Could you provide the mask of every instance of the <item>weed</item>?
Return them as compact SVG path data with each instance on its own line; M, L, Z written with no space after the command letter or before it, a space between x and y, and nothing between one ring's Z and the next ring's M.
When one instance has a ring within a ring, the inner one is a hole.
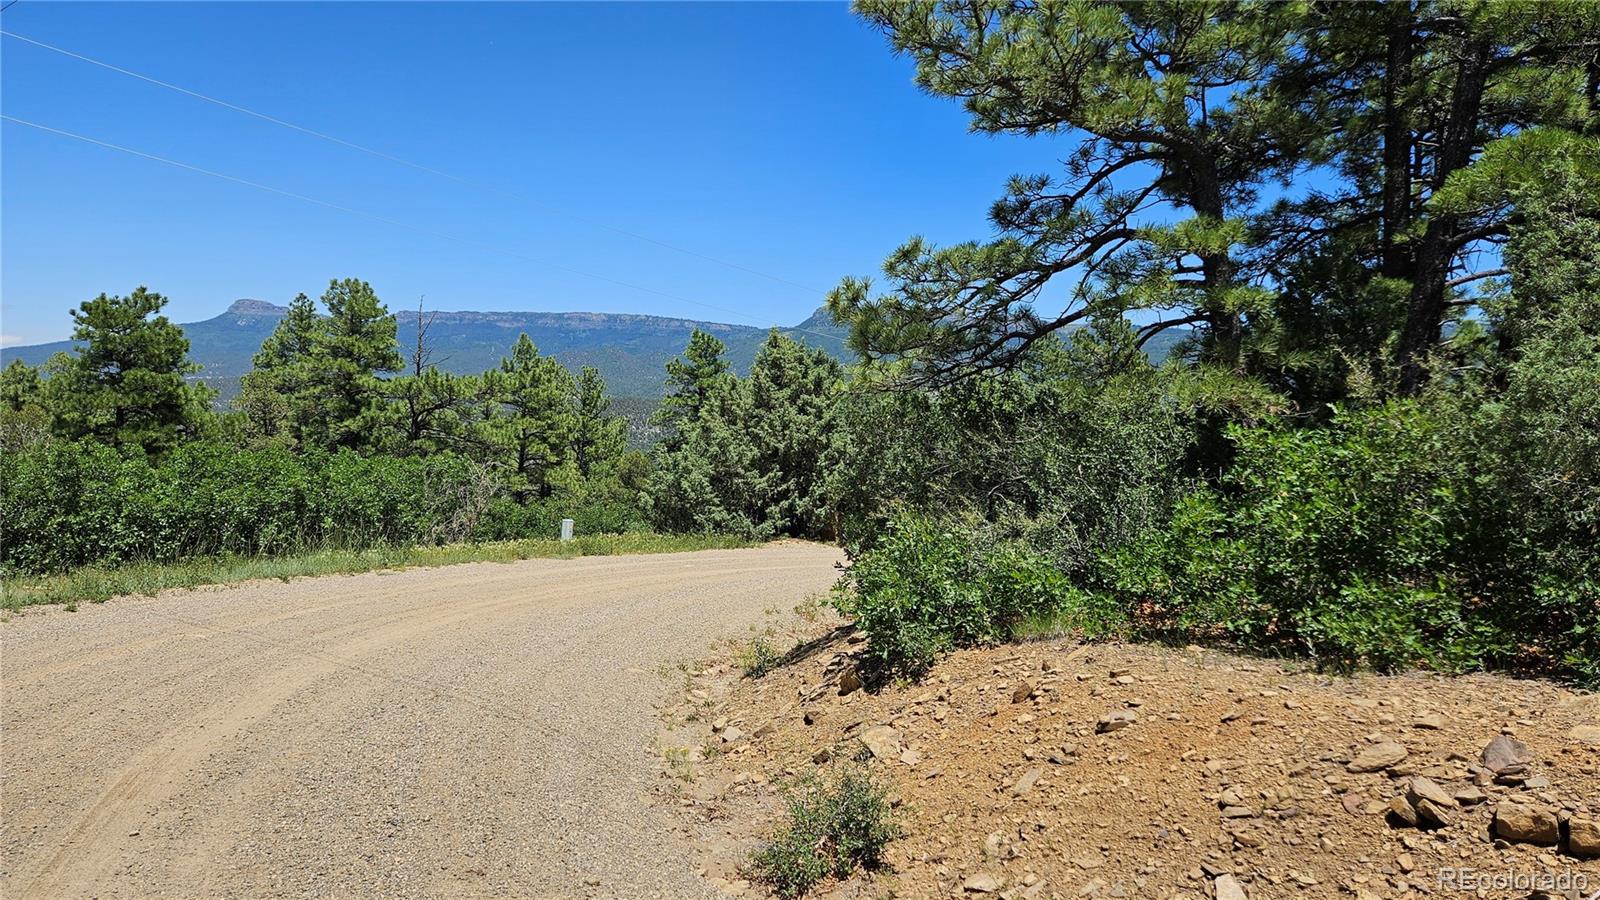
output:
M664 758L675 777L683 781L692 781L695 775L697 759L692 748L676 746L666 748L663 754Z
M782 898L799 898L826 877L847 878L857 867L872 869L880 866L882 849L897 834L886 793L863 765L848 765L837 770L829 779L814 774L801 779L786 792L787 820L766 844L754 853L749 863L754 877L770 886Z
M738 662L747 678L760 678L767 674L782 661L783 656L765 636L757 636L740 653Z

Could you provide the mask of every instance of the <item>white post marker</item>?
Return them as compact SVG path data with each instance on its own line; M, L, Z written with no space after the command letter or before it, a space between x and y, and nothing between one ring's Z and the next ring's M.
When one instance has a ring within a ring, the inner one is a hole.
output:
M574 520L569 518L561 519L560 536L560 540L564 542L573 540L574 526Z

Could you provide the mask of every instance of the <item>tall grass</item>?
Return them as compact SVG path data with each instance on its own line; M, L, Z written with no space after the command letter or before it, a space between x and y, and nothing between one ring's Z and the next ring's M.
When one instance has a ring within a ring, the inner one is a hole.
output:
M12 609L39 604L65 604L70 610L85 602L101 602L122 595L152 595L164 589L183 589L264 579L288 580L297 577L358 573L385 569L443 566L472 562L511 562L533 558L574 558L582 556L660 553L753 546L751 540L719 535L667 535L651 533L580 536L569 542L541 539L436 546L382 547L357 550L330 549L282 557L201 557L173 563L137 563L115 567L84 567L61 575L0 577L0 608Z

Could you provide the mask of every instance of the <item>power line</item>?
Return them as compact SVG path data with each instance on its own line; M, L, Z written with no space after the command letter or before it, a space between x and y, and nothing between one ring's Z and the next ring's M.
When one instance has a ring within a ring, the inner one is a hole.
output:
M245 179L23 119L7 114L0 114L1 120L196 173L344 213L377 221L399 228L465 245L500 253L527 262L672 300L698 306L753 322L754 318L737 311L673 293L552 262L547 259L531 256L504 246L462 237L411 223ZM840 337L797 327L783 329L843 343Z
M629 230L610 225L545 203L505 187L460 176L294 123L100 60L18 34L0 29L0 34L50 51L155 85L325 141L399 165L510 198L600 229L658 246L685 255L697 258L803 290L814 295L823 293L813 287Z

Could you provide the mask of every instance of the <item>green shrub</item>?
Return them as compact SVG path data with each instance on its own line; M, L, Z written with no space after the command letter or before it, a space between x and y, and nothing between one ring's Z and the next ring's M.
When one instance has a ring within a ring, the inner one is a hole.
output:
M828 779L814 775L801 779L786 795L787 820L766 844L753 854L750 865L756 878L772 887L781 898L801 897L824 878L846 878L857 868L873 869L879 867L883 848L897 833L885 791L860 764L850 764Z
M889 521L875 546L857 558L848 576L850 589L835 592L834 604L842 613L852 616L868 637L869 675L920 677L942 653L954 648L988 644L1009 638L1012 629L1025 620L1060 608L1074 596L1066 576L1044 557L1012 541L982 547L969 528L903 512Z
M1520 482L1546 483L1551 472L1522 449L1530 431L1518 430L1514 445L1481 414L1487 407L1436 397L1340 412L1322 428L1236 427L1229 432L1238 457L1218 488L1196 493L1180 503L1167 530L1107 556L1108 582L1141 633L1187 640L1213 638L1247 648L1308 655L1338 669L1366 666L1389 670L1420 664L1443 670L1494 667L1593 672L1599 589L1589 522L1569 480L1558 478L1559 494L1518 487Z
M0 458L0 516L6 530L0 546L0 567L20 573L54 573L86 565L116 566L137 562L169 562L194 556L268 556L326 547L356 549L386 545L433 544L464 540L471 535L490 488L478 466L460 457L366 457L353 452L293 454L281 448L247 449L198 440L184 444L158 459L89 442L50 442Z
M640 509L638 491L627 488L616 481L597 484L559 487L553 497L533 500L523 506L510 497L499 497L490 502L471 533L474 540L506 540L530 537L558 537L562 518L573 518L575 532L580 535L615 534L647 530L648 525Z

